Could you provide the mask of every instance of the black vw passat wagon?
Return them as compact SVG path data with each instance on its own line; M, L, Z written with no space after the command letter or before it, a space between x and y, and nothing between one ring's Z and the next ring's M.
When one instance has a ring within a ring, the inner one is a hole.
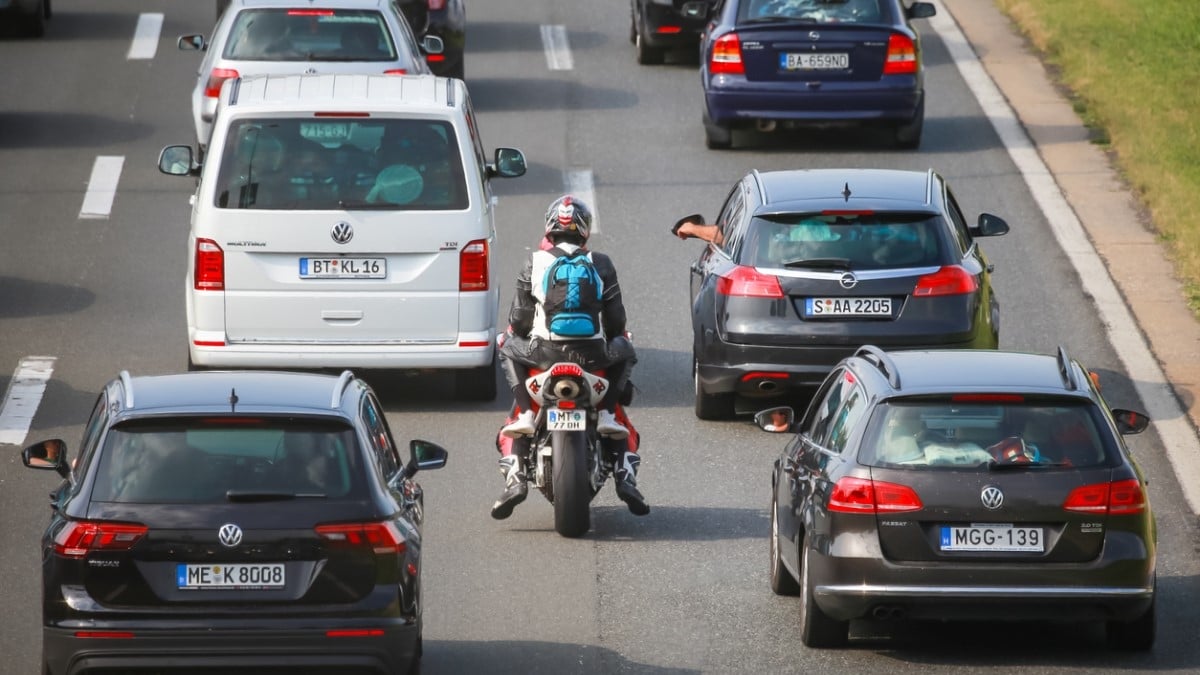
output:
M730 191L715 222L721 235L703 251L691 271L695 414L702 419L722 419L735 413L735 397L761 397L819 384L835 363L868 342L889 349L946 348L997 348L999 332L999 306L990 282L991 266L976 240L1007 233L1008 225L995 215L983 214L970 225L946 182L935 172L866 169L818 169L748 173Z
M94 671L126 673L180 666L224 671L282 666L331 672L407 673L419 660L421 640L421 553L422 489L411 479L418 470L443 467L447 451L427 441L411 441L411 458L405 463L393 442L383 411L370 388L348 371L339 376L242 371L135 377L124 372L105 386L87 424L77 458L69 460L64 443L57 439L28 446L21 455L26 466L57 471L65 480L52 494L51 521L42 539L44 671L51 675Z
M778 594L799 595L801 641L812 648L845 644L850 622L857 619L1032 619L1105 622L1109 644L1122 649L1149 650L1155 638L1156 534L1145 481L1121 437L1146 430L1149 420L1139 412L1108 408L1090 374L1060 347L1056 356L976 350L887 352L867 345L835 367L818 391L773 470L771 495L770 586ZM759 415L759 425L768 428L766 410Z

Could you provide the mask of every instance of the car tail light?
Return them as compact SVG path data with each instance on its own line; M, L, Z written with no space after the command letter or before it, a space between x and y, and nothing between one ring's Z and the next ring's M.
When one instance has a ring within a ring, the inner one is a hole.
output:
M917 282L913 292L914 297L928 297L966 294L975 292L978 288L978 283L973 275L960 266L944 266L934 273L921 277Z
M407 74L407 69L400 68L396 69L391 69L385 70L383 74L388 75L402 75Z
M383 629L375 628L365 628L363 629L339 629L327 630L326 636L332 638L341 638L346 637L351 638L374 637L382 637L385 633Z
M445 9L447 0L428 0L427 4L429 11L440 11Z
M664 26L659 26L656 30L657 33L664 34L677 34L682 32L682 27L677 25L662 25Z
M880 481L845 476L836 483L829 498L828 509L833 512L852 513L894 513L920 510L924 507L919 497L913 489L907 486Z
M330 9L295 9L286 11L288 16L330 16L334 15L334 11Z
M760 273L754 267L738 266L717 278L717 292L722 295L730 296L772 298L784 298L783 292L777 277Z
M1144 511L1146 505L1145 496L1140 482L1136 479L1123 480L1086 485L1073 489L1062 505L1063 510L1087 513L1115 515L1135 514Z
M74 633L74 637L84 639L103 639L107 640L116 639L131 639L135 638L134 632L120 631L78 631Z
M889 38L883 75L914 74L917 70L917 59L915 42L906 35L893 33Z
M66 558L83 558L93 551L122 551L131 549L149 530L145 525L91 521L70 521L55 535L54 542L55 553Z
M395 525L389 521L379 522L350 523L318 525L314 531L333 546L356 548L361 547L369 547L377 554L403 554L406 550L406 541Z
M951 396L951 402L970 402L993 403L1023 403L1025 399L1024 395L1020 394L956 394Z
M489 249L487 240L475 240L467 244L460 253L460 291L487 291L489 286Z
M740 381L745 382L757 379L788 379L790 375L786 372L776 372L752 371L741 376Z
M214 68L211 73L205 87L204 96L211 98L215 98L219 97L222 85L226 80L240 77L237 70L221 68Z
M224 264L223 251L215 241L208 239L197 239L195 249L194 290L224 291Z
M713 45L709 69L711 74L724 74L741 75L745 73L739 39L737 33L727 33L716 40Z

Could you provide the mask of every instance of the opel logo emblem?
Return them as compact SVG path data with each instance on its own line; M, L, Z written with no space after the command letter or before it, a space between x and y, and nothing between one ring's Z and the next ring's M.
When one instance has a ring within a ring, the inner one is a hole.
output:
M811 40L815 41L820 39L820 33L816 31L811 31L808 35Z
M243 537L243 532L240 527L235 524L230 523L224 525L219 529L218 536L221 543L225 546L231 548L238 546L241 542Z
M334 225L331 231L331 237L337 244L345 244L351 241L354 234L352 226L347 222L342 221Z
M839 279L839 284L845 289L852 289L857 285L858 281L852 272L845 272Z
M987 486L982 491L980 496L982 505L989 510L997 510L1003 505L1004 497L1003 493L998 487L992 486Z

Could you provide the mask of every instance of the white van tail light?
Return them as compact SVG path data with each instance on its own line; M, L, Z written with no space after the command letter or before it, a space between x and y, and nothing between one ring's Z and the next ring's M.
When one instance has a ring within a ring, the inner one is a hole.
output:
M482 239L469 242L460 252L460 292L471 291L487 291L489 286L489 248L487 240Z
M204 95L210 98L215 98L219 97L222 85L226 80L240 77L237 70L221 68L214 68L211 72L210 76L206 84Z
M195 247L194 290L219 291L224 291L224 262L223 251L215 241L208 239L197 239Z

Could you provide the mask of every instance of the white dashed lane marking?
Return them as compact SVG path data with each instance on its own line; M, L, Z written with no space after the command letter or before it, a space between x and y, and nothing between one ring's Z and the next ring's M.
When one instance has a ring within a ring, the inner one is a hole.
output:
M103 219L108 218L111 211L124 161L124 156L98 156L95 161L84 198L79 217Z
M548 69L561 71L573 69L573 60L569 45L565 25L541 25L540 28Z
M52 374L56 358L48 356L32 356L24 358L17 367L0 411L0 444L23 445L32 421L41 401L46 385Z
M163 13L141 13L139 17L129 51L126 58L130 60L139 59L151 59L155 57L163 23L164 17Z

